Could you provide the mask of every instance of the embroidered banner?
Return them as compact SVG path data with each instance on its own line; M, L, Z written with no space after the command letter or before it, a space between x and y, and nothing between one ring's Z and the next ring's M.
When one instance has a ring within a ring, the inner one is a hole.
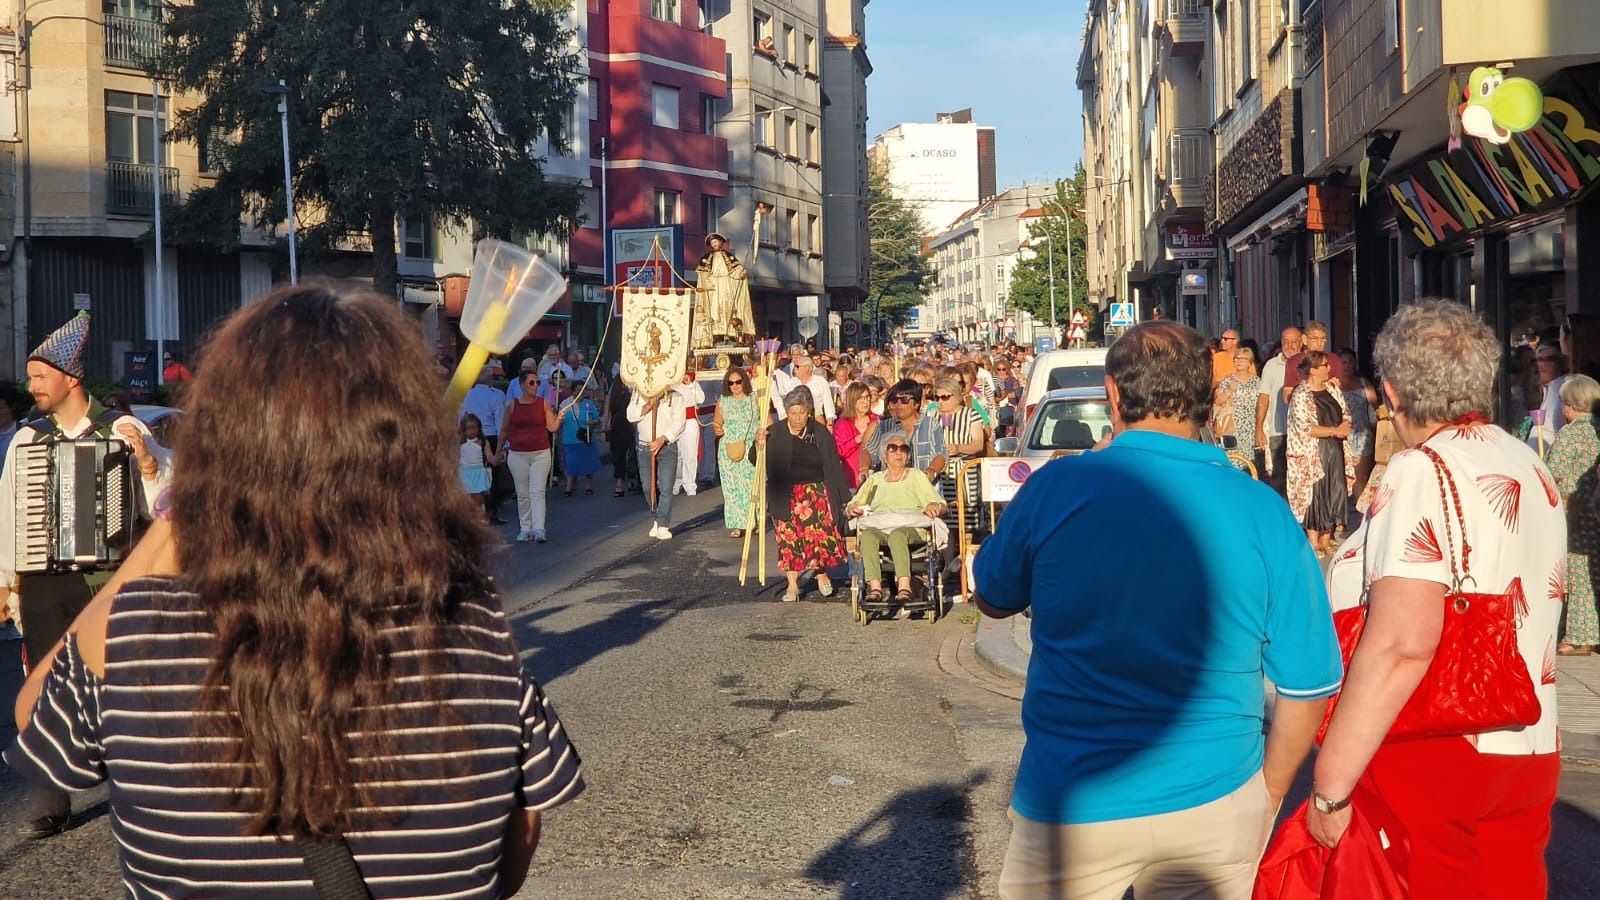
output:
M690 320L695 298L694 288L629 287L619 289L622 308L621 377L624 383L647 398L659 396L682 380L691 348Z

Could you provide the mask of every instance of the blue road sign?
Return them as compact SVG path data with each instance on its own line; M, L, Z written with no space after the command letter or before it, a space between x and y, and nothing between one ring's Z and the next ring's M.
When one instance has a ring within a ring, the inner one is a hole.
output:
M1109 325L1114 328L1132 328L1136 323L1134 309L1134 304L1130 302L1112 303L1109 320Z

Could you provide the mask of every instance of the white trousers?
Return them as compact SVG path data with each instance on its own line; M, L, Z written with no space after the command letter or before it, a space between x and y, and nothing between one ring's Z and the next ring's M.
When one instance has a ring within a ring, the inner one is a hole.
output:
M699 465L699 451L701 440L701 428L698 420L689 420L676 443L678 451L678 461L676 481L674 491L681 489L687 494L693 495L697 490L697 473Z
M546 494L551 468L551 450L526 452L512 451L508 453L507 461L516 491L519 522L519 531L528 533L545 530L546 521Z

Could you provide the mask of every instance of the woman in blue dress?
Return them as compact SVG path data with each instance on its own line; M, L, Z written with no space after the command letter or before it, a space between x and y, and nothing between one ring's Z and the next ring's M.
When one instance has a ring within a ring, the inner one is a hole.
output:
M566 401L560 413L562 451L566 478L565 495L569 497L574 494L577 478L585 478L585 495L593 495L593 476L601 467L599 453L593 441L595 430L601 420L600 409L594 397L596 390L591 386Z

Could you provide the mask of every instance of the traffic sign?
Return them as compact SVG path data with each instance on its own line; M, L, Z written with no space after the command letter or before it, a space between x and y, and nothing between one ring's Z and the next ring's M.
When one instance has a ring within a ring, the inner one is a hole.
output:
M1136 323L1134 309L1134 304L1130 302L1112 303L1109 321L1110 326L1116 328L1132 328Z
M999 503L1010 502L1033 472L1036 461L1025 460L1002 457L986 458L980 462L980 496L986 502Z
M848 337L855 337L859 331L860 327L858 321L853 319L845 319L841 325L842 333Z

